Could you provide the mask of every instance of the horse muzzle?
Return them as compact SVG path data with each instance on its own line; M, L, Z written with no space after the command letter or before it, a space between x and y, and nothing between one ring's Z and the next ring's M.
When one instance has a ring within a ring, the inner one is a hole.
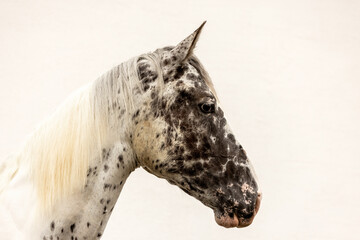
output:
M222 215L218 214L215 210L215 219L218 225L222 226L226 228L230 228L235 227L240 228L249 226L253 221L256 215L259 210L262 197L262 193L258 193L253 213L244 215L242 216L237 216L237 214L230 214L226 212Z

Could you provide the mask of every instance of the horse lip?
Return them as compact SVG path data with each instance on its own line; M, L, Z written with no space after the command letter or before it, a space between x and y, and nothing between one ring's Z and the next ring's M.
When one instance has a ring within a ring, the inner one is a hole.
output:
M240 218L235 214L233 214L233 217L231 217L227 214L222 215L224 216L216 216L216 213L215 215L215 219L218 225L219 225L226 228L232 228L236 227L239 228L243 228L248 226L252 223L255 216L255 214L250 218L249 219L245 219L241 217Z

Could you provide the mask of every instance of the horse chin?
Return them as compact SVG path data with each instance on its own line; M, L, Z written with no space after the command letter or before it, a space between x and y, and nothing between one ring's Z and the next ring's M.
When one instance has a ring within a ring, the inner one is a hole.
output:
M219 216L215 211L214 216L215 214L215 220L217 224L221 226L226 228L230 228L237 227L239 224L239 220L237 216L235 215L232 217L226 214Z

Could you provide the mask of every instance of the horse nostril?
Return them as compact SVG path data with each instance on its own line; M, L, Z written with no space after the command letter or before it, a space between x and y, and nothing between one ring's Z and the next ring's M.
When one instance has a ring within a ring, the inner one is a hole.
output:
M253 217L254 213L250 213L248 214L247 214L241 216L245 219L249 219Z
M252 210L248 209L249 210L245 211L242 212L238 210L239 211L235 214L239 217L240 217L245 220L252 220L255 216L259 210L260 205L262 197L262 193L259 192L256 197L255 206L253 206L254 208Z

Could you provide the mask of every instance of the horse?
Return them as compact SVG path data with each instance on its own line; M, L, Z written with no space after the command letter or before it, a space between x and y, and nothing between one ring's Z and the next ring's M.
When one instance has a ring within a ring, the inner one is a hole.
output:
M200 27L174 47L165 47L133 58L116 66L95 81L85 86L73 94L47 119L30 135L18 152L4 160L0 166L0 229L1 239L42 239L46 240L65 239L100 239L124 184L129 175L137 168L141 167L150 173L175 185L213 210L217 224L224 227L245 227L251 224L259 209L262 196L254 170L243 148L237 141L228 124L209 75L193 52L205 22Z

